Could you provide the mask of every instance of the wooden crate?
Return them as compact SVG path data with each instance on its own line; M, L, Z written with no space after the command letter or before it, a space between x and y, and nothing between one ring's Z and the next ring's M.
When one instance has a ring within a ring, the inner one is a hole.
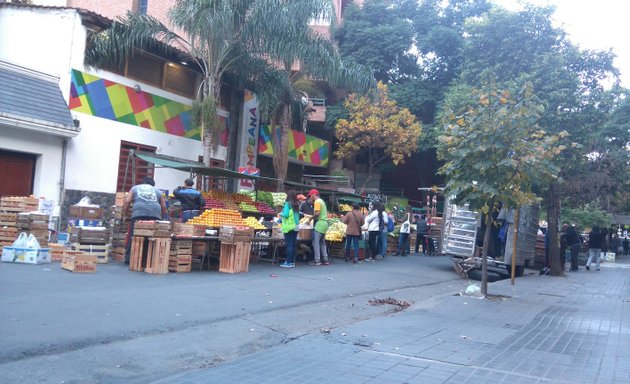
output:
M109 259L109 252L110 250L108 245L100 245L88 244L72 243L71 246L72 250L81 251L88 255L92 255L96 256L96 262L101 264L108 263Z
M143 271L146 266L147 252L148 247L144 245L147 241L147 238L138 236L133 236L131 240L131 244L130 259L129 267L130 271Z
M115 206L118 207L122 207L124 203L124 200L128 192L117 192L115 198Z
M168 273L171 242L171 238L149 238L148 241L147 262L145 272L155 274L163 274Z
M106 228L102 227L71 227L70 232L70 242L84 244L106 244L109 239L109 233Z
M92 220L97 220L102 219L103 215L103 209L99 207L80 206L74 205L69 207L69 216L74 218Z
M194 236L195 232L195 226L191 224L177 223L173 223L172 230L173 234L177 236L190 236L190 237Z
M169 263L168 267L169 271L174 272L190 272L192 264L192 255L182 255L175 253L171 251L169 259Z
M167 221L136 221L134 227L134 236L157 237L171 237L171 223Z
M15 212L0 212L0 227L5 226L7 226L16 227L18 214Z
M21 197L3 196L0 200L0 211L9 212L26 212L37 211L39 206L39 200L35 198L29 197Z
M16 240L19 234L19 229L15 227L0 227L0 241L7 242L11 242L11 243Z
M345 242L337 242L329 241L327 242L328 248L328 256L332 258L343 258L344 256L344 250Z
M49 252L51 256L51 261L62 261L66 248L63 244L52 243L48 243Z
M61 268L77 273L96 273L96 256L92 255L87 255L81 251L77 251L65 250L63 258L61 264Z
M113 247L110 253L112 259L117 262L124 262L125 260L125 247Z
M248 272L250 254L251 252L251 242L240 242L232 244L226 243L221 243L220 250L220 258L219 271L226 273L237 273Z

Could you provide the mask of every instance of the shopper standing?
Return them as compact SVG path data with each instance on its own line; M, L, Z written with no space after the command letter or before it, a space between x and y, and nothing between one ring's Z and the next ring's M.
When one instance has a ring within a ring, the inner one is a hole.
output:
M309 192L308 197L313 204L314 213L313 214L314 225L313 238L313 244L314 260L308 264L311 265L318 266L323 265L329 265L328 255L326 245L325 236L327 229L328 231L327 208L325 202L320 198L318 190L312 188Z
M361 213L359 205L355 203L352 210L345 215L342 221L347 225L346 234L346 243L344 260L347 261L350 259L350 253L351 249L355 252L352 261L354 263L358 263L359 249L358 244L361 237L362 231L361 227L365 224L365 216Z
M421 216L416 215L416 226L417 236L415 246L415 253L419 253L420 244L422 247L422 254L426 254L428 249L427 242L428 230L428 226L425 215L419 215Z
M291 190L287 194L286 200L284 204L282 212L280 214L282 221L282 229L284 236L286 247L286 261L280 265L280 267L287 268L293 268L295 265L296 250L299 219L299 203L295 191Z
M161 192L155 188L155 182L152 177L147 176L143 178L142 183L131 188L124 201L122 210L123 216L128 216L129 208L132 202L133 205L125 253L125 263L129 264L131 248L131 240L133 236L135 222L142 220L161 220L166 214L166 207L164 199Z
M599 271L600 269L600 259L605 233L600 230L598 226L594 226L589 234L588 244L589 242L589 256L586 265L586 269L590 271L590 265L592 264L593 258L595 258L596 266L596 270Z
M397 255L405 256L409 253L409 240L411 229L411 224L409 220L409 214L407 214L406 220L402 222L400 227L399 238L398 249L394 256L399 256Z
M190 219L199 216L205 205L205 201L200 191L193 188L194 183L192 179L188 178L185 181L183 186L179 186L173 191L173 195L181 202L182 212L182 222L185 223Z
M365 221L367 225L368 233L368 240L370 247L370 255L367 259L368 261L372 261L376 258L382 258L378 240L382 232L387 230L386 225L386 214L383 210L383 206L377 200L372 203L372 208ZM386 246L386 240L385 242L385 248Z
M580 238L574 226L567 224L563 224L563 232L562 236L567 248L570 252L571 258L571 266L570 271L578 271L578 259L579 251L581 243Z
M300 217L308 216L312 216L314 212L313 206L309 199L305 196L302 194L298 194L297 198L300 203L299 210Z

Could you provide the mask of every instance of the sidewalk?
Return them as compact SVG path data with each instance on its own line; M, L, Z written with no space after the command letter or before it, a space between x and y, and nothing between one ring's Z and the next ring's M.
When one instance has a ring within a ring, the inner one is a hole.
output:
M475 298L449 295L413 305L402 312L357 323L325 333L306 335L280 346L213 367L169 377L155 382L161 384L208 383L409 383L630 383L630 323L623 324L630 314L630 272L622 265L603 265L601 272L581 270L564 278L531 275L517 279L515 287L507 280L490 284L489 294L506 296L488 301Z

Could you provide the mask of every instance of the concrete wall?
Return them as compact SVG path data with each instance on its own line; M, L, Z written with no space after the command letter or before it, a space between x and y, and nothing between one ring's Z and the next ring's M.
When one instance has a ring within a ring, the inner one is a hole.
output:
M57 204L59 204L61 163L62 159L62 138L55 136L42 134L18 128L0 127L0 149L33 154L37 155L34 178L33 193L36 197L44 197L53 201Z
M183 103L192 104L191 100L138 81L107 72L87 71L83 66L85 43L87 32L75 10L7 7L0 9L0 59L58 76L60 80L60 88L67 103L70 95L71 69L78 69L132 87L138 83L144 91ZM111 193L115 192L116 185L121 140L157 147L157 153L194 160L203 153L201 142L88 115L73 112L73 117L80 121L81 133L76 137L69 140L66 173L65 189ZM158 187L171 190L182 183L187 174L180 171L157 169L155 178ZM37 169L35 176L47 184L43 190L47 196L59 186L59 170L48 172L44 178ZM18 138L9 143L4 141L0 145L10 150L29 147L27 141L20 143ZM225 160L227 151L225 147L220 147L214 158ZM59 145L58 150L61 154L61 139L54 139ZM101 5L119 2L96 1ZM50 166L61 163L55 159ZM51 138L43 138L46 143ZM59 200L56 193L54 199Z

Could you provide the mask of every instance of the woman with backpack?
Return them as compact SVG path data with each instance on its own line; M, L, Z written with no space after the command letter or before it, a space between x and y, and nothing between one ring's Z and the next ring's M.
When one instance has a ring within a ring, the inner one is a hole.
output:
M362 233L362 229L361 229L365 222L365 216L361 213L359 205L355 203L352 210L343 217L343 223L347 225L346 234L346 244L344 256L345 261L350 261L350 253L351 249L355 252L352 261L354 264L358 263L359 250L358 243Z
M299 228L299 202L297 198L297 193L292 190L287 193L287 195L282 212L279 214L282 221L282 228L286 245L286 261L280 265L280 267L287 268L293 268L295 265L295 260L297 241L297 236Z

